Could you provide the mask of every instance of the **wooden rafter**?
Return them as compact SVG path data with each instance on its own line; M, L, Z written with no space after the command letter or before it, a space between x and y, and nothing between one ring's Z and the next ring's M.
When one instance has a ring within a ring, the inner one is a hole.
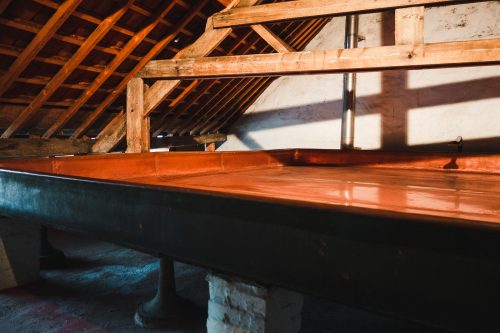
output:
M215 14L212 18L212 23L214 28L223 28L246 25L269 23L279 21L302 19L339 15L360 12L368 12L422 5L433 5L459 3L461 1L453 0L379 0L375 1L357 0L297 0L267 4L251 7L243 7L235 8Z
M37 34L40 32L43 27L28 21L20 19L13 20L0 17L0 25L6 26L20 30ZM66 35L62 35L58 33L53 34L53 39L67 43L77 46L81 46L85 43L85 39L80 36ZM94 48L94 49L110 55L115 55L119 53L119 50L113 47L109 47L97 45ZM140 57L131 54L128 58L134 61L139 61Z
M13 82L17 80L21 74L51 38L78 6L82 0L67 0L62 4L61 4L45 25L16 59L5 74L0 79L0 97L6 92Z
M165 112L159 120L158 128L154 132L153 136L159 135L163 131L164 131L167 124L162 124L170 113L173 113L173 117L169 120L171 126L189 107L189 106L196 102L207 92L215 85L218 84L218 81L214 80L208 84L204 90L195 96L187 102L185 108L178 108L178 110L171 110L171 112ZM236 49L240 47L244 40L251 35L252 31L248 31L230 50L229 48L228 54L232 54ZM244 53L249 50L256 44L258 40L256 40L252 43L248 43L243 50ZM225 91L231 81L221 87L219 91ZM219 94L215 94L207 103L209 105L214 101L214 97ZM184 91L188 94L192 91L188 86ZM203 109L199 108L198 110L199 112Z
M192 130L206 119L211 119L223 109L223 105L227 105L224 100L232 100L231 106L241 96L247 94L244 92L250 88L245 80L238 79L234 79L228 81L224 86L219 88L218 90L206 104L212 106L207 109L202 108L198 108L184 121L180 124L175 124L175 119L167 119L168 122L161 126L160 129L172 133L178 133L182 135L192 132ZM310 34L314 36L325 23L325 20L312 20L314 21L302 22L297 25L291 22L281 29L282 32L288 32L290 37L290 41L296 48L301 49L309 39L303 37ZM258 40L255 40L254 42L246 46L243 53L253 46ZM271 46L267 46L260 52L267 52ZM265 83L270 82L270 78L264 78ZM259 95L258 91L254 90L252 95ZM296 27L289 31L292 26ZM259 85L260 88L265 85ZM304 35L305 31L309 32ZM234 46L238 47L239 43ZM153 135L157 135L158 131ZM179 115L174 118L178 118Z
M206 56L216 48L226 37L232 33L232 28L227 28L229 29L208 30L192 45L178 53L176 58L185 58L200 56ZM148 117L151 112L177 87L180 81L169 81L166 86L164 81L156 81L146 92L144 98L144 117ZM250 6L259 2L261 0L237 0L232 2L229 6ZM75 131L71 138L78 138L84 130L90 126L89 122L87 121ZM114 146L119 143L118 142L113 143L105 147ZM120 122L116 121L116 126L120 126ZM118 129L114 129L117 133L122 132ZM139 70L133 74L135 76ZM110 131L109 127L107 130Z
M136 0L129 0L126 5L120 7L104 20L102 22L86 40L71 58L53 78L35 99L16 119L7 129L2 135L1 138L8 138L21 128L26 121L31 118L56 91L60 86L94 48L107 33L111 28L125 13L133 3Z
M251 28L258 34L271 46L279 53L283 53L294 52L295 50L284 42L284 41L271 30L267 27L258 23L257 25L251 25Z
M205 6L208 0L202 0L186 14L180 25L174 28L142 58L140 62L134 67L115 89L113 93L109 95L83 123L76 129L71 138L75 139L81 136L102 114L114 101L126 87L128 83L148 62L159 54L166 46L169 43L177 36L181 29L183 29L190 23L192 18L196 15L199 10ZM152 89L151 87L148 92Z
M73 16L77 17L85 21L98 25L103 21L98 18L80 11L74 11ZM133 37L135 34L135 32L129 29L116 25L111 29L127 36ZM60 5L58 3L52 0L32 0L35 2L42 5L53 9L58 7ZM143 40L151 44L157 44L158 40L148 37ZM182 32L187 36L192 37L193 33L185 28ZM173 25L167 21L162 18L161 23L170 27ZM154 14L141 8L141 13L147 13L147 16L151 16ZM178 52L179 50L171 46L170 50L174 52ZM132 6L131 10L132 9L136 9L136 6ZM174 3L178 3L175 0Z
M114 117L98 135L95 142L92 146L92 153L105 153L110 151L115 148L126 135L126 116L124 112L120 112Z
M56 65L58 66L62 66L70 60L64 57L50 57L36 56L33 60L37 62ZM10 56L16 58L23 52L20 50L11 46L8 47L0 44L0 54ZM95 73L99 73L103 70L103 66L88 66L80 64L77 69L81 70ZM115 72L111 75L121 77L125 77L127 74L119 72Z
M294 75L294 74L335 73L369 71L397 69L413 69L456 66L496 64L500 63L500 39L482 40L426 44L420 45L402 45L352 49L325 50L297 52L282 54L267 54L215 57L192 59L180 59L151 61L137 76L144 78L167 78L171 79L190 78L216 78Z
M178 59L182 59L199 57L203 57L209 55L232 31L231 27L226 29L219 29L215 30L211 29L207 30L195 43L186 49L182 50L175 58ZM147 116L177 87L180 82L179 80L173 80L168 82L156 81L148 91L145 97L145 116ZM240 1L234 5L235 7L244 6L251 6L259 2L259 0L248 0L244 1Z
M151 32L169 11L174 7L175 3L172 2L163 4L163 8L158 10L156 16L140 31L124 46L120 52L111 62L99 75L88 88L67 111L63 113L59 119L51 126L43 136L45 138L49 138L62 128L77 112L94 94L99 88L134 50Z

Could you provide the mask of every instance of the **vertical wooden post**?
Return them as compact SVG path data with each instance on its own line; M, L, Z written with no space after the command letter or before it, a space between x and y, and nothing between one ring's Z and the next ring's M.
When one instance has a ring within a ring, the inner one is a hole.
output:
M210 144L205 144L205 151L210 152L215 152L216 150L216 144L214 143L208 143Z
M126 123L127 129L127 153L138 153L149 152L150 148L150 122L149 117L144 118L144 92L145 86L143 80L140 78L132 78L127 86L127 107L126 111L127 119Z
M418 6L416 7L412 7L397 9L395 11L395 39L396 45L418 45L424 43L424 6Z

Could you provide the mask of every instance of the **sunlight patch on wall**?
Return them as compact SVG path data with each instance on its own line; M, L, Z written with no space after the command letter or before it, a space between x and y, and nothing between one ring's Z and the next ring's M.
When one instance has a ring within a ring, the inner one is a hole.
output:
M465 141L477 139L495 138L500 136L500 110L498 107L500 104L500 98L486 99L488 100L475 101L453 104L411 109L408 111L407 126L408 130L407 139L407 144L411 146L445 142L454 140L458 136L462 136Z
M381 130L382 126L382 118L380 114L372 114L370 115L356 116L355 127L355 146L364 149L380 149L382 145L382 134Z
M490 78L499 78L500 82L500 66L483 66L481 67L449 68L408 71L408 89L414 89L438 86L442 86L444 85L483 79ZM450 87L450 93L457 93L457 90Z

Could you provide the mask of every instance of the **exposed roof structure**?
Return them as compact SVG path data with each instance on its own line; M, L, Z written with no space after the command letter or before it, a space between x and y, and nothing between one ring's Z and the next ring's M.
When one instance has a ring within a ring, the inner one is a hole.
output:
M23 136L68 137L76 130L89 137L96 136L125 106L125 93L128 81L151 59L172 59L179 51L192 43L203 33L208 17L223 9L231 1L213 0L134 0L101 1L93 0L0 0L0 128L4 138ZM263 91L273 78L184 80L153 113L151 119L152 133L182 135L217 132L228 128ZM212 56L250 54L275 52L271 46L250 27L235 28L227 39L212 52ZM328 19L273 23L265 26L296 50L301 50L325 25Z

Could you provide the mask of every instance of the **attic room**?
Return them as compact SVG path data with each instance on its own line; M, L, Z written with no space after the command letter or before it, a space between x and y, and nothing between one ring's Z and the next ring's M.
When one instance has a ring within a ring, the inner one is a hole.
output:
M500 1L414 0L109 0L0 0L0 332L156 332L185 333L468 332L497 332L500 307L500 29Z

